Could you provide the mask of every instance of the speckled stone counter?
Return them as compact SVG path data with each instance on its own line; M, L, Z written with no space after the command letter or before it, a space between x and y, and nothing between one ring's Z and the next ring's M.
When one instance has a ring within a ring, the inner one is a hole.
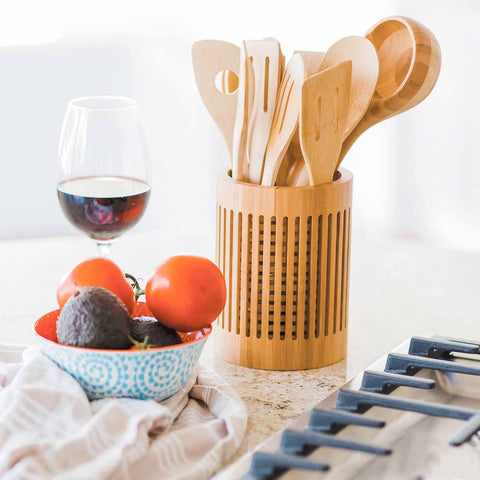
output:
M216 357L213 352L213 339L211 339L202 354L202 362L213 369L231 384L244 401L248 412L248 422L246 435L240 447L232 461L252 449L276 431L285 427L295 418L309 409L346 381L346 362L344 361L324 368L300 371L279 371L257 370L234 365Z
M230 383L245 402L249 416L247 436L231 462L256 446L276 431L288 425L292 419L314 406L331 392L410 336L440 334L471 338L480 338L477 297L480 290L480 254L449 250L405 240L360 236L353 232L352 241L347 359L334 365L314 370L283 372L255 370L233 365L215 357L213 353L213 338L208 341L201 358L202 362L213 369ZM32 324L40 315L56 307L55 291L60 277L76 263L97 253L92 241L80 235L68 237L0 241L0 342L6 344L27 345L34 342ZM128 233L113 246L113 258L123 269L146 279L155 266L173 253L186 252L213 257L213 238L149 233Z

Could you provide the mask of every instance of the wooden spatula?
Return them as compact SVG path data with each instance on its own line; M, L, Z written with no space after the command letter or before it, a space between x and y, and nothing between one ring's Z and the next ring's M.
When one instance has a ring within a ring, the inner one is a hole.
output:
M194 72L197 86L205 106L220 130L228 149L231 158L232 156L233 134L238 97L237 99L237 92L229 93L223 93L216 88L215 83L215 79L218 73L224 71L230 71L234 72L238 75L240 56L240 49L236 45L226 42L214 40L202 40L194 43L192 47L192 56Z
M299 182L306 181L304 185L308 185L308 175L305 168L305 163L302 155L298 132L298 127L297 127L278 170L275 185L282 186L304 186L297 183L297 178ZM305 78L308 78L315 74L319 73L321 64L324 57L325 53L321 52L296 50L293 54L299 54L304 62L305 72Z
M345 126L349 111L350 89L352 70L352 61L344 61L305 80L302 89L301 109L299 126L300 142L311 186L332 181L344 137Z
M249 122L254 102L254 93L255 81L252 63L247 51L245 41L243 41L241 46L238 97L233 137L232 175L233 179L241 181L248 181L247 144Z
M283 69L283 57L281 53L279 43L273 39L255 40L246 41L246 47L252 62L255 80L255 89L253 110L249 122L247 156L249 164L249 183L259 184L261 180L265 154L274 114L277 95Z
M302 86L305 76L305 70L302 58L299 54L294 54L289 61L286 67L279 90L274 116L266 150L264 171L262 177L262 185L274 185L276 180L277 174L286 151L297 127L300 108Z
M328 50L323 59L321 65L321 70L334 66L341 62L351 60L352 62L352 69L350 99L349 111L344 134L345 139L350 134L365 114L369 106L371 100L374 93L379 73L379 60L374 46L367 38L360 36L350 36L341 39L333 44Z

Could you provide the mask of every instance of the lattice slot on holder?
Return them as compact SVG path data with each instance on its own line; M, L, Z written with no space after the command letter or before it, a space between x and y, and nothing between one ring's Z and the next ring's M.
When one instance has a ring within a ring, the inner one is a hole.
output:
M317 367L339 360L345 353L347 320L352 178L348 171L343 170L341 176L333 183L311 187L265 187L233 181L229 178L220 178L218 186L217 238L217 262L225 277L228 291L226 306L219 320L216 332L215 348L220 357L238 364L266 369L296 369Z

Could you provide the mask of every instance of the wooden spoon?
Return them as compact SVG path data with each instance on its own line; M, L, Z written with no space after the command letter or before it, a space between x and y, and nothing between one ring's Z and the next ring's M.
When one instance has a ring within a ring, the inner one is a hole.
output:
M236 45L226 42L214 40L202 40L194 43L192 47L192 56L194 72L197 86L205 106L220 130L228 149L231 158L232 156L233 135L237 103L237 91L230 93L223 93L217 88L215 83L216 77L219 72L227 71L234 72L238 75L238 71L240 58L240 49Z
M348 60L325 70L305 80L302 89L302 98L299 128L300 142L311 185L327 183L332 181L344 136L345 126L348 118L350 94L352 67L352 62Z
M274 116L266 150L265 163L261 181L262 185L274 185L276 180L278 171L286 151L293 136L297 128L300 109L302 87L305 76L305 70L302 58L299 54L294 54L289 61L286 67L279 90L278 98L276 103Z
M326 54L322 52L308 51L302 51L296 50L298 51L294 51L294 54L299 54L302 58L305 66L306 78L308 78L313 75L320 72L321 65L325 55Z
M247 51L245 42L243 40L240 55L240 68L238 94L238 99L233 136L232 178L241 181L248 181L247 144L249 121L254 103L255 81L252 63Z
M393 16L380 21L367 32L366 36L374 45L379 58L380 70L375 92L367 111L364 116L344 142L337 166L337 168L352 145L359 136L374 124L410 109L422 101L432 90L437 80L441 65L441 54L438 42L434 35L423 25L409 18L400 16Z
M321 63L316 68L321 71L348 60L352 61L352 69L350 95L350 102L348 116L345 126L344 139L348 136L364 115L368 108L375 89L379 71L379 63L376 51L371 42L364 37L356 36L350 36L341 39L332 45L322 59ZM308 184L308 175L304 163L299 158L299 165L292 165L287 175L286 181L291 185L299 185ZM304 54L309 53L310 61L314 61L310 51Z
M246 41L246 47L252 62L255 80L254 106L249 121L247 156L249 165L249 183L260 184L265 155L275 109L275 105L283 67L283 56L281 52L279 43L273 39L255 40Z
M375 48L370 41L364 37L358 36L350 36L341 39L332 45L328 50L324 57L320 67L320 71L333 66L343 61L352 60L352 71L349 112L346 124L344 137L347 137L366 113L375 90L379 72L379 62Z

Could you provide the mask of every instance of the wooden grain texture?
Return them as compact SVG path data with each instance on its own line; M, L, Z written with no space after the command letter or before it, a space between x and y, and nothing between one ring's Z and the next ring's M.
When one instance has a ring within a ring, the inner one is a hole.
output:
M282 162L283 158L293 136L297 129L300 110L302 86L305 78L305 70L302 58L299 54L294 54L289 61L286 67L280 86L266 151L264 166L261 181L262 185L268 186L275 185L278 171Z
M299 129L300 142L311 186L332 181L343 140L349 105L352 67L352 62L348 60L325 70L307 79L302 86L302 96Z
M379 76L375 92L368 109L364 116L344 142L337 166L339 166L344 157L357 138L370 127L381 121L403 112L417 105L427 97L435 85L440 71L441 63L441 51L437 40L430 30L418 22L407 17L399 16L393 16L380 21L367 32L366 37L374 44L379 60Z
M326 53L322 52L308 51L295 50L293 54L297 54L301 56L303 60L305 68L305 72L306 78L308 78L313 75L320 72L322 62Z
M328 50L323 59L320 67L320 71L324 70L344 61L351 60L352 66L349 111L345 126L344 139L348 136L365 114L368 108L375 90L378 78L379 70L379 62L376 50L372 43L364 37L358 36L349 36L341 39L334 43Z
M341 360L346 353L350 227L349 223L352 194L352 173L342 168L336 181L325 184L303 187L264 187L236 181L226 175L219 178L217 196L217 259L226 279L228 303L216 327L215 350L220 357L230 362L248 367L275 370L292 370L321 367Z
M247 51L245 41L243 41L240 53L240 68L239 77L238 98L233 135L232 172L233 179L244 181L248 180L247 146L249 122L254 102L255 83L253 67Z
M279 43L273 39L253 40L246 41L247 54L251 58L255 80L254 102L249 122L247 154L249 169L248 177L250 183L259 184L261 179L265 155L275 110L276 99L283 69L284 58L281 52Z
M220 92L216 87L215 82L217 74L227 70L239 74L240 51L239 47L231 43L215 40L202 40L194 43L192 47L192 57L194 73L198 89L204 103L208 111L220 130L229 151L230 157L232 157L233 133L238 99L237 92L228 94ZM226 75L226 79L231 83L234 77Z
M280 186L305 186L309 184L308 175L305 169L305 165L301 149L297 125L283 158L280 163L275 181L275 185ZM319 73L322 61L325 55L325 52L305 51L297 50L293 53L301 56L304 64L305 79Z
M278 172L277 175L276 186L306 186L310 184L309 178L301 148L298 127L292 138Z

